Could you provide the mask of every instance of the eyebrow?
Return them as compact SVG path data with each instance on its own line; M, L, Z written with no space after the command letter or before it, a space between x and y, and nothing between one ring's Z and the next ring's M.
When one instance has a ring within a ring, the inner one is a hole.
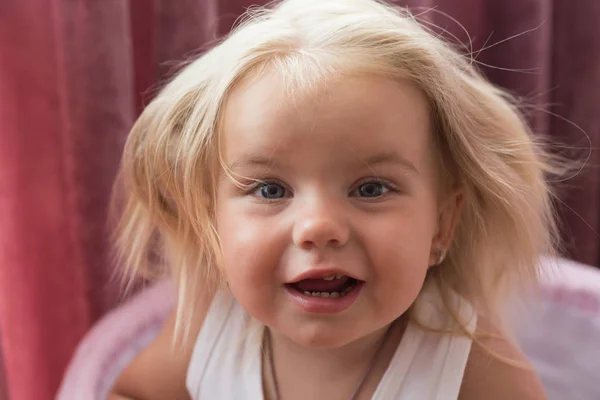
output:
M419 175L419 171L412 162L401 156L395 152L383 152L374 154L362 159L362 162L366 167L371 168L378 165L387 164L396 164L398 165L407 171ZM249 154L241 157L233 162L229 167L229 169L234 170L244 167L261 166L267 168L278 165L277 164L273 157L267 157Z
M229 164L229 169L233 170L237 169L241 167L257 166L272 167L275 163L274 158L268 158L263 156L255 155L245 155L236 160L230 165Z
M379 153L366 157L363 161L367 167L371 168L377 165L384 164L398 164L404 169L415 174L419 175L419 172L413 163L401 156L395 152L382 152L384 153Z

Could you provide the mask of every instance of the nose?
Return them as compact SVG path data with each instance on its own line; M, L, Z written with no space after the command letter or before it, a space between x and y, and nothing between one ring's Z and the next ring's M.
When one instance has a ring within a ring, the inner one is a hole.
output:
M347 243L350 235L350 231L347 220L344 217L342 211L339 206L324 204L324 202L320 202L311 206L305 206L299 213L294 224L293 239L295 245L304 249L317 249L322 250L328 247L341 247Z

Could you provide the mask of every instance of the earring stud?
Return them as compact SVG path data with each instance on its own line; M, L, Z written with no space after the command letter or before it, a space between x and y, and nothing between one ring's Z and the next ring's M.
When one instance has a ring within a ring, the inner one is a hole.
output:
M447 254L447 250L443 249L437 249L437 260L436 265L437 265L441 264L444 260Z

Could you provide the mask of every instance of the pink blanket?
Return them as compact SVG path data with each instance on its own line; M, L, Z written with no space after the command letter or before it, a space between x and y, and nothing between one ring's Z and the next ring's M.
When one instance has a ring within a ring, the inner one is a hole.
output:
M151 287L144 289L130 300L117 309L109 313L98 322L82 341L74 355L57 396L57 400L79 400L83 399L92 400L105 400L117 376L139 351L149 343L156 335L175 304L175 294L170 282L162 282Z

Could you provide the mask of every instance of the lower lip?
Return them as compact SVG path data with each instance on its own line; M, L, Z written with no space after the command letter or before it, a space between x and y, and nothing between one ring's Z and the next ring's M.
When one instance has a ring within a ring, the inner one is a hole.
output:
M364 285L364 282L357 282L352 291L342 297L336 298L326 298L307 296L292 287L285 286L286 291L294 303L298 305L303 310L311 313L320 314L334 314L339 313L347 309L356 302Z

